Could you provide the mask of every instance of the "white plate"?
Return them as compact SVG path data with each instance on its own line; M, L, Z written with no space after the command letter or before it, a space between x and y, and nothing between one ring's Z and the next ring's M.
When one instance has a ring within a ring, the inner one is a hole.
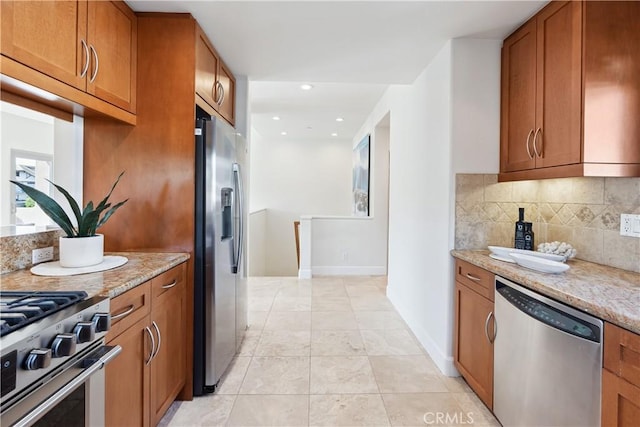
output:
M538 271L549 273L560 273L567 270L571 267L564 263L545 259L528 255L525 255L517 253L510 253L510 257L514 259L518 265Z
M540 258L560 262L565 262L565 257L561 255L551 254L534 251L517 249L504 247L494 246L488 246L489 250L494 254L503 258L508 258L511 253L521 254Z
M489 256L494 259L510 263L516 263L516 261L512 258L510 256L506 257L504 257L491 253Z

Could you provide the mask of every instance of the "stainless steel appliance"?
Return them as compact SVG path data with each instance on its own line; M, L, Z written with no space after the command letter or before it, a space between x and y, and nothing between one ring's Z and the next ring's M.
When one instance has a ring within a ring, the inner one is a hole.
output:
M600 426L603 321L527 289L496 275L495 312L496 335L494 343L494 413L503 426Z
M196 133L196 197L194 283L194 394L199 395L214 391L219 380L231 361L246 329L246 283L242 261L244 249L244 200L241 164L237 162L236 141L237 136L234 129L225 123L197 108Z
M0 296L1 399L0 422L3 426L50 425L81 426L104 426L105 414L104 366L120 352L122 348L104 346L104 337L110 327L109 300L104 297L87 298L86 292L19 292L1 291Z

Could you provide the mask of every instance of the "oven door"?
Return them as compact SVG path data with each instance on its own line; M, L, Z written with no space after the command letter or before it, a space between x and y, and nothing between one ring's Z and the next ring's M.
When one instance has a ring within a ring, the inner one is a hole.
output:
M122 347L118 346L112 347L104 346L99 342L94 350L88 352L73 361L60 373L38 385L26 394L22 399L2 413L0 420L3 426L46 426L85 427L104 426L105 420L105 391L104 366L120 353Z

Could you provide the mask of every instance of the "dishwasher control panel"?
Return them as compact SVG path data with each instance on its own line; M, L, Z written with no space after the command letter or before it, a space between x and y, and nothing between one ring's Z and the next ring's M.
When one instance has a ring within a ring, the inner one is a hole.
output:
M595 342L599 342L600 332L598 327L582 320L531 297L513 288L496 281L496 292L500 293L506 300L523 312L543 323L567 333Z

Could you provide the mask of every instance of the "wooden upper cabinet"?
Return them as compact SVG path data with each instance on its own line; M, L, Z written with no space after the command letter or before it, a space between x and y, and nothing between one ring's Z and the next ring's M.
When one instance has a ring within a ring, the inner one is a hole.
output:
M1 1L1 6L3 74L48 92L65 100L93 110L103 112L119 119L127 116L127 121L133 121L128 113L135 113L136 104L137 30L137 17L123 1L80 1ZM59 102L61 108L68 108L64 102ZM118 113L113 106L126 111ZM70 108L75 111L83 108Z
M1 11L1 53L20 63L40 71L62 82L84 90L85 80L81 73L84 65L88 61L87 52L82 44L81 40L86 40L86 26L87 2L83 1L4 1L0 3Z
M209 43L201 29L197 26L196 43L196 93L213 107L217 105L218 92L217 81L217 74L219 62L219 58Z
M585 4L584 24L585 28L584 45L584 162L589 163L636 164L640 163L640 83L640 2L634 1L606 2L589 2Z
M535 168L535 160L531 143L535 132L536 92L536 27L535 22L531 21L507 39L504 43L503 47L501 95L502 110L501 131L501 171L512 171L530 169Z
M502 53L500 181L578 176L640 176L640 122L636 119L640 113L640 40L640 2L594 1L553 1L504 41Z
M136 67L137 45L137 23L135 14L123 3L119 2L99 1L89 1L87 25L88 33L87 40L90 49L91 61L88 71L87 92L128 111L135 112L136 102Z
M231 124L235 125L235 78L231 72L221 59L213 47L200 27L196 27L196 93L203 100L217 113Z
M581 158L581 81L582 3L575 1L568 2L553 2L538 15L536 22L537 29L536 114L536 131L532 144L537 168L579 163Z
M232 125L235 121L235 78L229 69L221 62L219 66L218 79L219 85L219 89L222 93L219 99L219 105L218 110L222 116L226 118Z

